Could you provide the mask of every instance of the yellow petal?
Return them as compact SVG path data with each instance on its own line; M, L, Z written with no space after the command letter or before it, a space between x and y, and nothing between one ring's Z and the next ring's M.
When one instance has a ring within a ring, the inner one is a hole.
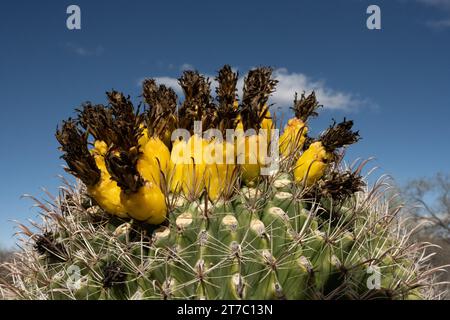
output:
M233 188L232 184L234 179L235 163L234 154L235 156L234 144L223 142L217 142L213 141L208 144L205 157L208 156L214 157L213 161L207 160L207 165L205 175L206 186L210 200L213 201L217 200L222 195L227 196Z
M306 186L311 186L323 176L327 167L326 160L330 157L320 141L317 142L312 143L310 147L303 153L297 161L294 171L295 180L300 183L305 182Z
M305 141L307 132L307 128L302 120L295 118L289 120L282 135L281 136L279 142L280 152L283 157L288 157L293 154L294 154L301 150Z
M164 195L158 186L148 181L143 187L141 187L137 193L129 194L121 193L121 198L129 216L130 216L134 219L152 224L161 224L166 218L167 209Z

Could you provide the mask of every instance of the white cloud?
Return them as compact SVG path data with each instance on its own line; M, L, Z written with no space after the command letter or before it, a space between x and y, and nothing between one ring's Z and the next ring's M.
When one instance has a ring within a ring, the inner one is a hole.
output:
M178 79L169 77L156 77L155 80L158 84L163 84L174 89L177 93L181 93L183 91L178 83Z
M291 106L293 102L295 92L302 93L304 90L307 94L314 90L319 101L325 108L349 111L359 107L364 103L355 98L352 94L335 90L326 86L325 81L315 81L301 73L289 73L285 68L275 70L274 74L275 78L279 81L276 92L273 95L272 101L282 107L287 106Z
M181 88L178 83L178 79L170 77L154 77L155 80L157 84L163 84L167 86L168 87L170 87L175 90L177 94L183 93L182 92ZM143 82L145 78L143 78L138 81L138 86L142 86L142 82Z
M274 69L274 77L279 81L275 90L269 102L273 103L275 108L284 109L292 106L295 92L300 94L304 91L308 94L314 90L319 101L326 108L334 110L352 111L356 110L360 107L367 105L367 101L361 100L353 94L333 89L327 86L324 81L316 81L301 73L291 73L285 68ZM172 88L180 95L183 93L176 78L168 77L155 77L157 84L164 84ZM217 84L212 75L205 75L211 82L211 90L214 95ZM242 75L238 81L238 95L242 97L242 91L244 79ZM143 80L141 78L138 83L140 87Z
M103 54L104 52L104 48L100 45L99 45L94 48L88 48L75 43L69 42L64 46L68 49L68 50L80 56L99 56Z
M180 71L191 70L195 70L194 66L188 63L185 63L180 66Z

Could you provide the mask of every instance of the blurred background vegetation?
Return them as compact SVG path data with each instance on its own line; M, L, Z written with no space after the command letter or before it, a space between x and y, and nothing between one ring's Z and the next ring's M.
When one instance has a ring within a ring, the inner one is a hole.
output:
M422 225L414 235L415 239L432 243L439 247L429 249L430 253L435 253L431 261L434 266L450 265L450 174L439 173L432 177L426 177L413 180L408 183L402 188L402 192L406 205L405 212L407 217L412 219L412 226ZM446 272L440 274L440 280L444 282L450 282L450 268L446 267ZM450 286L445 284L446 292L445 299L450 299Z
M7 281L8 279L7 275L7 271L3 266L2 268L1 264L8 261L12 258L13 252L12 250L6 249L0 246L0 284L3 280Z
M423 241L433 243L436 247L429 248L429 253L434 255L431 261L434 266L450 265L450 174L439 173L432 177L425 177L412 180L400 188L400 192L402 199L406 204L403 214L404 217L410 219L411 228L421 225L414 234L413 239L419 241ZM4 248L0 245L0 264L13 258L13 250ZM440 274L439 280L443 282L450 282L450 268L446 267L447 272ZM6 269L0 267L0 278L5 281L8 281ZM450 285L447 284L442 287L447 293L441 298L450 299Z

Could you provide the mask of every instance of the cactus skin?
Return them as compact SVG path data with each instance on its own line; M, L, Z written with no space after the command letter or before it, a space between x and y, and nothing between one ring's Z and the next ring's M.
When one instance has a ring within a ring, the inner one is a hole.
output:
M23 251L17 255L15 264L7 266L15 277L14 296L20 299L387 299L423 299L429 297L430 280L422 275L427 271L426 263L419 259L422 247L407 247L404 237L395 234L395 208L388 209L388 203L377 199L377 192L361 191L334 208L338 221L324 215L324 206L301 197L299 187L288 174L280 174L254 188L243 187L231 200L210 202L204 196L197 202L188 202L180 196L170 195L168 225L156 227L124 220L107 214L90 200L83 186L66 186L53 206L40 204L47 219L41 227L48 232L40 237L22 225L26 237ZM366 284L369 276L368 267L377 265L381 271L381 288L368 289ZM71 283L74 268L79 269L79 279Z

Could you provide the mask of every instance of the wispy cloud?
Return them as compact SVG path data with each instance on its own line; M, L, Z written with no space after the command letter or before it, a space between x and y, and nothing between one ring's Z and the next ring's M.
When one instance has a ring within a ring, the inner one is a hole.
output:
M444 18L438 19L432 19L428 21L425 22L425 25L430 28L440 30L438 29L443 29L450 28L450 0L414 0L421 4L425 5L429 7L432 7L438 10L442 13L444 13Z
M427 22L426 23L427 26L434 29L439 29L450 28L450 18L446 19L438 20L431 20Z
M332 110L340 110L348 112L354 111L364 106L368 105L368 101L361 99L356 95L331 88L326 85L325 81L318 80L314 80L302 73L289 72L285 67L274 70L274 77L279 81L276 90L269 101L275 104L276 109L285 109L292 106L295 92L301 93L304 92L309 93L314 90L320 103L326 108ZM157 83L166 85L174 89L179 94L183 94L176 78L162 76L164 77L154 77ZM214 75L204 75L211 80L212 93L214 93L217 86ZM238 81L238 95L242 97L242 91L244 78L240 77ZM138 81L139 86L142 84L143 78Z
M194 70L195 69L194 66L188 63L184 63L180 66L179 70L180 68L180 71L190 70Z
M90 48L71 42L69 42L65 44L66 49L73 53L74 53L80 56L99 56L103 54L104 52L104 48L100 45L99 45L94 48Z
M449 9L450 11L450 0L416 0L420 3L422 3L431 6L437 7L443 9Z

